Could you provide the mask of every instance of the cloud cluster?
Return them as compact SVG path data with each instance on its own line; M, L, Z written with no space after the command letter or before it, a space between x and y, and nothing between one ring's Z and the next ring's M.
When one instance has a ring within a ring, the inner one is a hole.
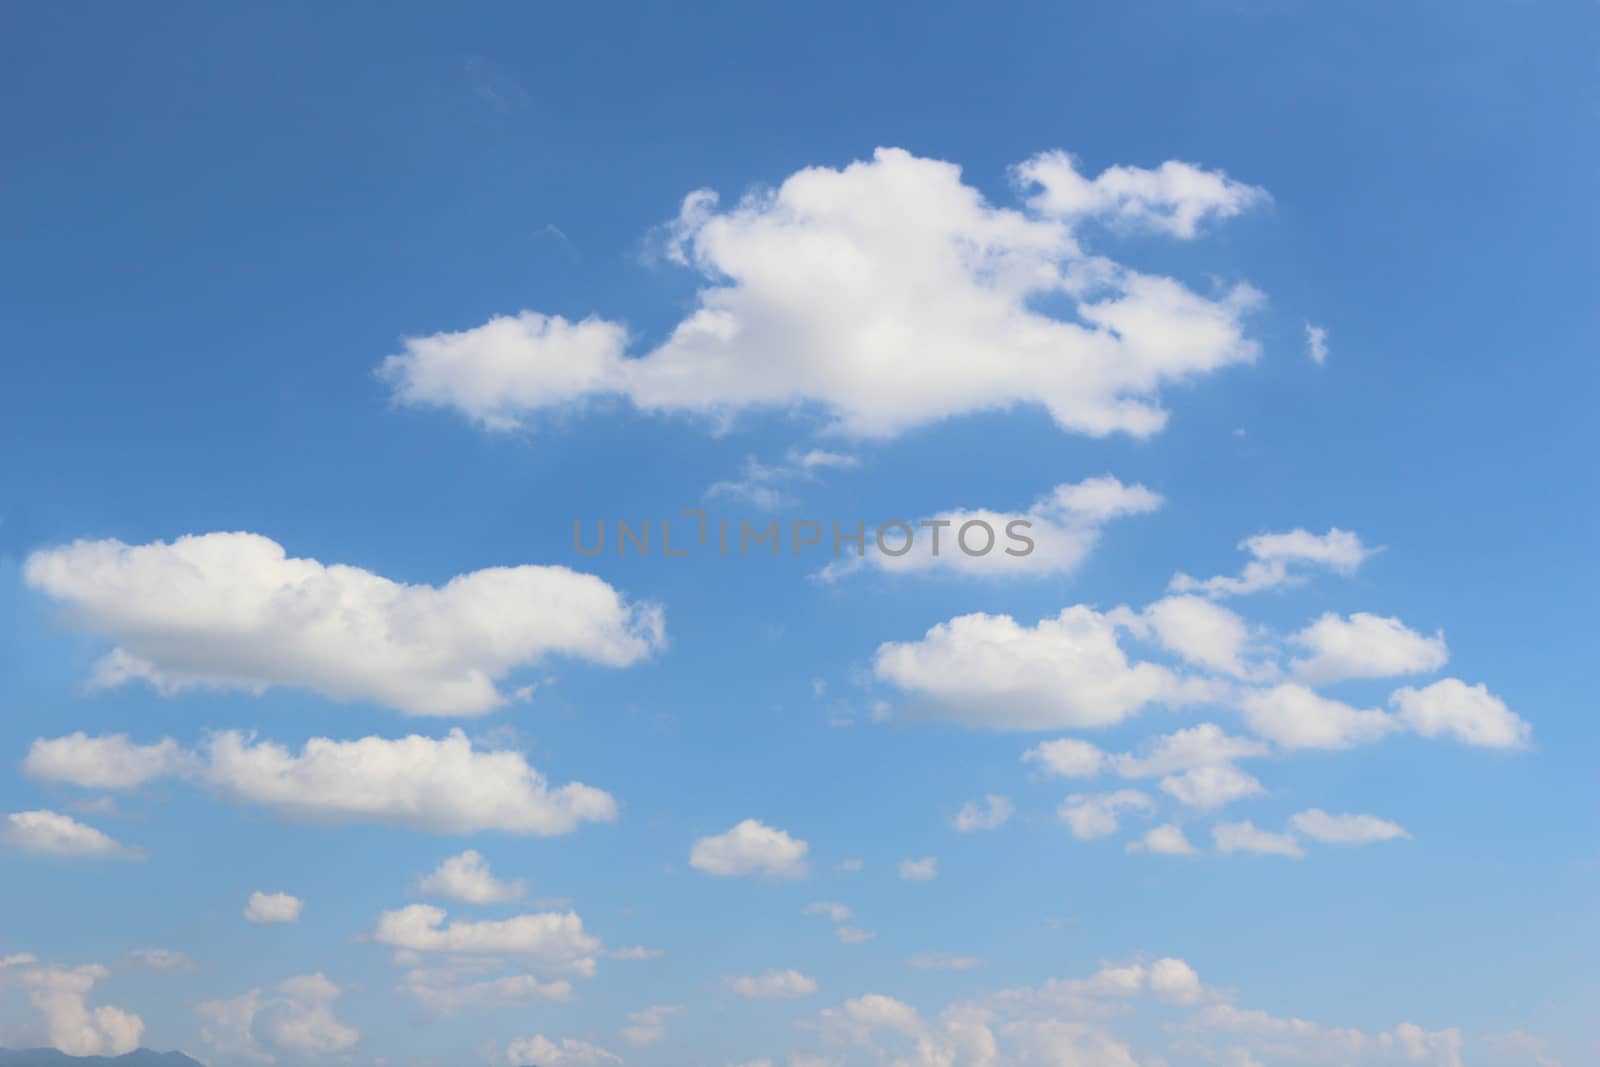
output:
M235 998L204 1001L195 1008L202 1020L202 1037L220 1056L269 1063L286 1054L293 1059L321 1058L347 1052L359 1042L360 1031L336 1018L333 1004L344 991L320 972L286 979L266 993L257 988Z
M110 975L110 970L101 964L88 964L71 968L42 964L29 953L0 957L0 989L19 988L26 992L29 1002L42 1018L50 1045L71 1056L118 1056L137 1048L145 1025L138 1015L109 1005L89 1006L88 998L95 985Z
M368 700L414 715L480 715L502 706L508 699L496 684L511 672L559 655L620 668L645 658L664 644L662 613L656 605L631 603L600 579L556 566L497 567L462 574L441 587L402 584L353 566L288 556L281 545L255 533L212 533L135 546L112 540L84 541L31 553L23 569L26 583L64 605L75 624L110 639L117 646L95 667L94 684L111 686L142 679L167 692L202 686L259 692L274 685L310 689L334 701Z
M90 787L107 787L106 766L140 769L140 776L124 772L120 778L129 785L150 780L143 773L179 773L230 801L264 807L286 817L319 822L382 822L436 833L461 834L493 830L536 836L567 834L584 822L615 820L618 805L609 793L577 782L553 788L519 751L478 749L461 730L454 730L441 739L417 735L389 739L372 736L348 741L311 737L298 752L240 731L215 732L195 752L182 749L170 740L142 747L122 735L89 737L81 733L35 741L23 766L36 779ZM152 751L166 754L160 762L147 758Z
M750 409L817 408L844 434L883 438L938 419L1023 405L1041 405L1063 429L1088 434L1153 434L1166 420L1158 398L1162 387L1257 358L1257 345L1246 338L1241 320L1261 297L1243 283L1208 298L1169 277L1144 274L1081 248L1073 227L1090 218L1117 220L1179 238L1193 237L1203 222L1230 217L1264 200L1264 194L1216 173L1174 161L1154 170L1120 167L1085 180L1064 153L1041 154L1015 172L1026 199L1021 210L992 206L953 164L880 148L872 158L840 169L809 167L725 210L707 189L686 196L667 243L667 256L705 279L693 309L654 350L630 356L625 327L596 317L579 322L527 311L466 330L410 338L378 371L402 404L450 408L491 429L515 427L529 414L604 397L624 397L640 410L722 417ZM1070 306L1057 315L1039 309L1046 299Z

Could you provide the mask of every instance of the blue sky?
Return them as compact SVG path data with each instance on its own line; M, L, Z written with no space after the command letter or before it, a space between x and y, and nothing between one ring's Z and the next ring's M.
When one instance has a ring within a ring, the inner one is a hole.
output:
M1580 4L1204 4L1008 8L628 9L8 8L0 38L6 476L0 487L0 1046L181 1048L209 1063L783 1065L947 1067L1587 1063L1597 1059L1595 702L1584 679L1595 631L1595 13ZM1033 521L1032 556L836 560L830 529L944 517ZM785 531L781 554L616 555L615 522L693 529L684 508ZM574 551L573 522L613 531L602 556ZM795 520L822 524L822 547L791 551Z

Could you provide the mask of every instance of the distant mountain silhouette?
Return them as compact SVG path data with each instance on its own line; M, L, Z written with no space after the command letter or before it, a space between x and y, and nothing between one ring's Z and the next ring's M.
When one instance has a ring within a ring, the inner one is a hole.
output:
M0 1049L0 1067L111 1067L203 1067L199 1062L179 1052L158 1052L143 1048L115 1057L90 1056L86 1057L71 1056L52 1048L18 1049Z

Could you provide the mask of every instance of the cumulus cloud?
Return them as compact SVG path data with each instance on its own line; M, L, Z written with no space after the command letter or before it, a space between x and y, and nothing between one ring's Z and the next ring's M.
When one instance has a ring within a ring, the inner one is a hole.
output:
M1324 697L1301 685L1286 682L1273 688L1244 694L1241 702L1246 722L1252 731L1286 749L1344 749L1379 739L1399 729L1399 723L1393 717L1378 709L1357 709L1339 701Z
M1398 619L1357 612L1347 618L1327 612L1309 626L1293 636L1292 641L1310 652L1310 656L1294 661L1293 668L1297 675L1313 684L1322 684L1350 678L1377 678L1436 671L1448 661L1448 652L1442 633L1427 637L1408 628Z
M1251 660L1254 641L1250 626L1237 614L1203 597L1181 595L1167 597L1148 606L1140 614L1123 610L1118 618L1137 635L1154 639L1161 647L1190 664L1215 672L1242 679L1260 678L1271 673L1271 665Z
M1298 859L1304 856L1303 849L1293 835L1261 830L1249 821L1217 824L1212 829L1214 844L1219 853L1243 852L1285 856Z
M23 569L26 583L65 605L72 621L117 643L96 667L93 682L107 687L142 678L166 692L206 686L260 692L274 685L306 688L338 701L369 700L413 715L479 715L507 703L496 683L513 671L560 655L616 667L636 663L663 645L662 611L652 604L631 604L602 580L561 567L494 567L458 576L443 586L405 585L356 567L288 556L280 544L251 533L211 533L137 546L110 540L79 542L30 554Z
M1152 231L1183 240L1195 238L1203 224L1230 218L1271 200L1265 190L1229 178L1224 174L1179 161L1168 161L1153 169L1127 166L1111 166L1092 179L1080 173L1071 154L1055 150L1035 157L1017 168L1017 176L1024 186L1035 190L1028 205L1044 215L1072 220L1097 218Z
M1110 793L1096 794L1075 794L1068 796L1058 809L1058 816L1069 828L1075 838L1091 840L1112 835L1120 829L1120 816L1124 813L1147 815L1154 811L1156 805L1148 795L1136 790L1121 790Z
M418 888L425 895L467 903L480 904L501 902L517 898L526 892L526 884L519 880L506 882L494 877L485 858L475 850L467 850L457 855L446 858L434 871L420 881Z
M1005 824L1015 811L1013 803L1004 796L990 794L985 796L981 802L969 802L963 805L953 822L953 827L960 832L986 831L996 829Z
M1330 814L1320 809L1310 809L1291 816L1291 824L1295 831L1314 840L1328 844L1359 845L1397 839L1408 839L1411 835L1396 823L1367 814Z
M1377 550L1364 545L1357 534L1335 528L1320 536L1298 528L1289 532L1260 534L1246 539L1238 545L1252 557L1239 576L1217 576L1203 581L1179 572L1169 583L1169 588L1176 593L1201 593L1214 598L1246 594L1302 581L1309 566L1349 575Z
M457 920L446 922L447 914L442 908L419 904L381 913L371 936L376 943L417 952L440 952L464 955L513 955L526 958L547 972L592 975L600 942L586 932L581 918L575 911L531 913L505 919L479 921Z
M745 976L729 979L728 983L733 992L743 997L754 999L786 999L806 996L817 992L818 985L815 979L794 970L775 971L756 976Z
M716 876L760 875L777 878L803 877L807 871L808 844L780 830L747 818L725 833L698 839L691 848L690 866L704 873Z
M519 751L481 751L458 729L439 739L415 735L394 739L367 737L352 741L311 738L297 755L282 746L231 730L212 736L206 747L205 782L230 800L264 806L288 816L316 821L365 821L389 823L438 833L461 834L495 830L541 837L569 833L584 821L610 821L616 818L616 801L606 792L576 782L553 789Z
M1065 738L1042 742L1024 752L1023 762L1037 765L1045 773L1052 776L1067 778L1085 778L1097 776L1107 761L1107 754L1093 743L1071 738Z
M295 1059L327 1057L348 1051L358 1043L361 1031L338 1020L333 1010L334 1001L343 993L342 989L320 972L286 979L269 992L256 989L232 999L203 1001L195 1009L202 1019L202 1039L222 1056L273 1063L277 1054L287 1054Z
M1181 827L1169 823L1149 829L1139 840L1128 843L1127 852L1146 852L1159 855L1176 855L1187 856L1196 854L1196 849L1188 840Z
M145 1025L138 1015L107 1005L89 1007L88 998L95 985L110 974L110 970L98 963L69 968L41 965L30 955L20 955L0 959L0 986L19 986L26 991L30 1003L43 1019L50 1046L73 1056L118 1056L137 1048Z
M554 1041L540 1035L513 1040L506 1049L506 1058L510 1067L593 1067L604 1064L621 1063L621 1057L607 1050L586 1042L570 1038Z
M1470 686L1456 678L1447 678L1420 689L1405 687L1391 694L1390 702L1397 710L1399 718L1407 727L1426 737L1449 735L1466 744L1483 747L1510 749L1526 748L1531 739L1531 727L1481 684Z
M106 789L129 789L158 778L184 773L192 764L191 756L170 738L148 745L135 744L124 734L89 736L81 731L59 738L34 740L23 764L24 773L35 779L62 782L85 788Z
M704 276L695 307L655 349L630 357L623 327L593 317L578 323L528 311L464 331L409 338L379 369L401 403L452 408L488 428L516 426L527 414L601 397L624 397L640 410L723 416L750 409L818 408L848 435L883 437L947 417L1026 404L1042 406L1064 430L1149 436L1163 426L1161 387L1256 358L1259 346L1245 337L1241 321L1261 296L1242 283L1211 299L1170 278L1144 274L1081 250L1071 224L1087 216L1121 218L1179 237L1192 236L1200 220L1227 217L1260 198L1216 173L1173 162L1155 171L1115 169L1089 183L1091 199L1067 194L1067 157L1041 155L1018 171L1027 190L1038 189L1024 210L993 207L950 164L880 148L872 159L839 169L810 167L724 211L707 189L686 196L666 247L668 258ZM1057 317L1038 309L1046 297L1073 305Z
M1204 810L1213 810L1240 799L1264 795L1265 789L1256 778L1228 764L1198 767L1163 778L1159 784L1162 791L1177 799L1183 805Z
M938 871L938 862L936 857L926 857L919 859L906 859L899 862L898 869L899 876L902 880L915 881L929 881L937 877Z
M0 818L0 845L28 852L58 856L91 857L141 860L146 857L141 850L126 847L104 833L61 813L47 810L13 812Z
M1156 738L1146 746L1142 755L1129 753L1110 757L1111 766L1123 777L1140 778L1173 775L1194 769L1225 766L1239 759L1263 756L1269 752L1268 745L1253 739L1229 736L1215 723L1203 723Z
M298 921L304 906L304 901L291 895L279 892L267 893L256 891L250 895L243 913L246 920L253 924L262 925L293 923Z
M876 651L875 676L925 698L925 715L967 726L1014 731L1057 729L1113 725L1151 703L1178 705L1205 699L1217 690L1204 681L1183 678L1166 668L1149 662L1131 662L1119 644L1117 618L1078 604L1027 628L1008 615L969 614L935 625L918 641L885 643Z
M894 574L941 569L974 576L1025 577L1068 573L1076 569L1098 542L1105 525L1116 518L1152 512L1160 508L1162 497L1141 485L1126 485L1110 475L1057 486L1023 511L1000 511L982 508L949 510L907 524L909 530L886 531L881 542L871 535L865 541L865 555L838 560L822 570L823 578L834 578L869 565Z

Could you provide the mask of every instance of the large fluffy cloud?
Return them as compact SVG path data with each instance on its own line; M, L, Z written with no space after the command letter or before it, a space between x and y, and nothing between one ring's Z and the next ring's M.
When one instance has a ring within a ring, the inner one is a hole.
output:
M168 767L208 786L227 800L266 807L291 818L325 822L381 822L439 833L462 834L493 830L536 836L564 835L586 821L610 821L616 817L616 802L608 793L577 782L553 788L519 751L478 749L459 729L440 739L417 735L391 739L372 736L348 741L311 737L298 752L235 730L214 734L194 753L161 745L137 746L121 737L97 738L78 734L35 742L26 765L35 777L81 785L107 785L99 760L109 751L177 751Z
M111 973L105 966L94 964L68 968L36 964L32 956L0 957L0 988L16 985L26 990L30 1003L42 1016L49 1042L54 1048L73 1056L118 1056L137 1048L144 1025L139 1016L115 1007L105 1005L89 1007L88 997L95 985Z
M602 580L561 567L525 566L490 568L458 576L441 587L402 584L356 567L291 557L273 540L251 533L212 533L135 546L115 541L83 541L33 553L24 565L27 583L64 604L75 623L109 638L117 645L96 667L95 682L106 686L142 678L168 691L201 685L260 691L275 684L307 688L337 700L370 700L412 714L485 714L507 701L496 683L512 671L557 654L618 667L638 661L663 644L662 615L655 605L630 603Z
M1205 297L1171 278L1144 274L1084 251L1072 231L1077 220L1093 216L1120 218L1180 237L1192 236L1202 219L1226 217L1262 199L1259 191L1185 164L1170 163L1155 171L1118 167L1092 180L1082 179L1059 152L1038 157L1017 169L1019 184L1032 196L1022 210L992 207L952 164L881 148L869 162L799 171L771 192L752 194L724 211L705 189L688 195L673 227L667 255L705 278L694 309L657 348L629 359L623 327L594 317L577 323L532 312L497 318L475 329L410 338L379 370L403 403L451 408L490 428L512 426L528 413L593 397L622 396L642 410L724 414L744 409L815 406L851 435L886 436L936 419L1023 404L1040 405L1065 429L1092 434L1156 432L1166 419L1157 399L1162 386L1256 358L1257 346L1244 335L1241 318L1260 296L1245 284ZM1057 315L1040 309L1046 298L1071 306Z
M933 626L920 641L886 643L876 651L875 675L923 698L926 715L974 727L1020 731L1113 725L1151 703L1181 704L1206 698L1214 689L1156 664L1130 661L1118 642L1117 618L1078 604L1029 628L1007 615L970 614Z

